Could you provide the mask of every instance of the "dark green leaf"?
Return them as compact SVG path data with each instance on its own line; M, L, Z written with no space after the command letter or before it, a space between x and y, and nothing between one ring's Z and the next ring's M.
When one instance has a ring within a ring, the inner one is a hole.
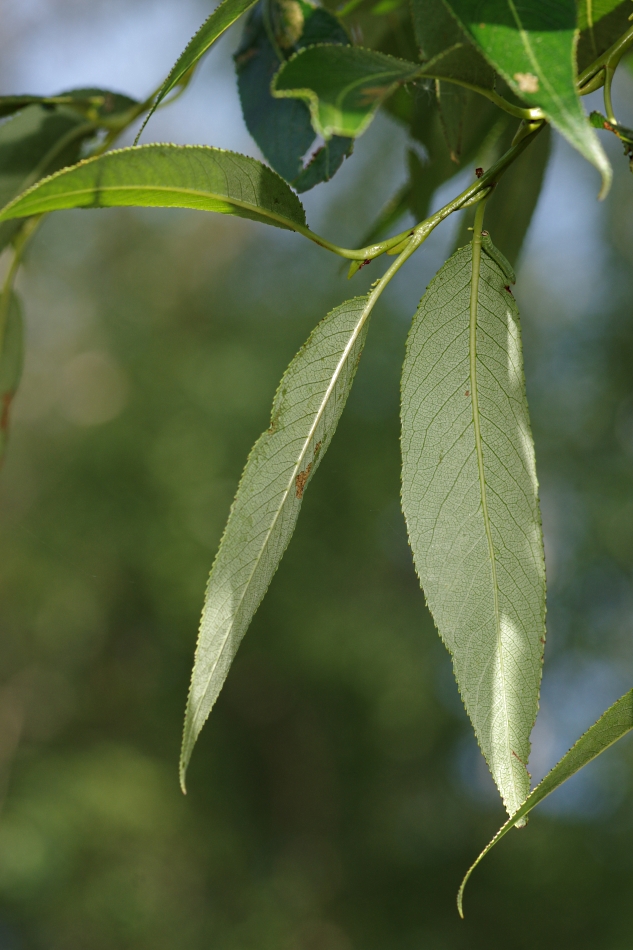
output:
M334 136L317 149L306 164L299 176L292 181L293 187L300 193L306 192L319 183L329 181L340 167L345 158L349 157L353 153L354 140L338 136Z
M270 91L271 82L281 63L291 54L309 43L324 41L329 43L348 44L349 40L339 21L325 10L292 0L288 0L296 9L297 16L293 21L300 32L299 38L289 47L283 33L283 24L268 24L264 18L277 9L277 5L266 7L261 3L253 10L247 23L242 42L235 56L239 92L246 125L267 160L275 170L300 191L305 191L322 181L330 179L351 149L351 139L334 138L304 170L302 159L316 138L308 108L302 100L273 98ZM276 27L277 37L274 47L268 34Z
M424 74L440 79L445 78L471 86L492 90L496 81L494 71L451 15L442 0L412 0L412 10L415 33L424 62Z
M578 25L580 32L577 50L577 62L578 72L581 73L606 51L630 27L629 18L632 11L630 0L577 0Z
M0 295L0 467L3 461L8 434L10 408L21 378L24 358L24 334L21 307L16 294L12 292L7 302Z
M142 126L137 137L137 141L156 108L169 92L181 83L187 74L214 43L229 27L257 2L257 0L222 0L191 40L173 67L158 93L149 113Z
M241 216L291 230L305 229L305 213L299 200L283 180L267 167L254 159L231 152L202 146L147 145L114 151L82 162L45 180L22 195L0 213L0 221L68 208L131 206L192 208Z
M367 322L373 304L370 296L351 299L333 310L318 326L287 369L274 400L270 427L256 442L247 463L208 582L186 714L180 772L183 789L186 770L196 739L218 696L241 641L267 589L294 532L304 493L329 445L348 396L365 341Z
M612 174L608 160L586 118L577 92L574 59L576 40L576 8L574 0L551 0L517 7L512 0L446 0L447 4L492 65L501 73L514 93L530 106L541 108L548 119L574 147L598 169L602 176L602 195L606 194L610 185Z
M500 839L516 824L517 820L524 820L531 810L572 776L625 735L633 728L633 689L623 696L601 716L599 720L587 731L529 795L515 814L506 822L470 868L461 885L458 895L458 904L459 914L463 917L462 903L465 886L473 871L483 858Z
M76 111L67 107L46 107L39 105L30 105L14 117L9 119L0 125L0 207L4 206L41 177L77 161L84 138L95 133L95 126L87 121ZM0 251L8 243L20 225L12 222L0 225Z
M326 45L308 48L298 53L281 68L273 83L273 94L279 97L300 98L308 103L314 128L326 140L335 135L354 137L361 135L370 123L381 103L401 84L414 79L420 69L418 65L367 49Z

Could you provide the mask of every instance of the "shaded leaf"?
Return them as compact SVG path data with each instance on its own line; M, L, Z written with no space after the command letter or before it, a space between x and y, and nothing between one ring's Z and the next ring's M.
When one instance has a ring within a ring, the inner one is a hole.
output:
M299 200L284 181L266 166L254 159L231 152L204 146L147 145L109 152L101 156L86 160L47 179L32 188L0 212L0 221L68 208L130 206L191 208L237 215L292 230L305 228L305 213Z
M127 96L96 88L86 88L73 90L50 97L33 96L29 95L0 97L0 117L6 117L31 105L53 106L64 105L75 109L90 118L105 118L127 111L139 103Z
M468 90L447 82L436 81L437 105L444 135L451 159L455 164L459 164L462 145L463 124L468 105Z
M551 132L549 127L545 126L529 147L506 171L498 183L486 207L486 228L512 265L516 264L540 196L550 153L551 143ZM456 245L460 246L470 239L469 227L474 223L474 208L464 211ZM512 130L510 126L510 133L506 138L508 148Z
M451 80L484 89L493 89L495 84L495 72L450 13L442 0L412 0L413 23L416 37L424 64L424 74L435 78Z
M581 73L610 48L629 26L629 17L631 13L631 0L577 0L578 25L580 32L577 49L577 71Z
M515 824L517 820L524 820L532 809L577 772L633 729L633 689L615 702L577 742L531 793L511 819L507 821L480 855L468 871L460 887L458 895L458 904L459 914L463 917L463 896L465 887L473 871L488 852Z
M181 782L183 786L186 769L197 737L216 700L242 638L269 585L293 533L305 490L330 442L349 393L364 344L371 297L359 297L346 302L326 316L291 363L283 377L273 403L271 426L256 442L246 466L208 582L186 714L181 761Z
M137 136L137 141L152 115L163 99L184 80L185 76L223 33L257 2L257 0L223 0L203 24L188 44L176 62L159 91L153 104Z
M402 380L402 501L417 571L440 635L451 654L460 692L480 745L510 815L515 812L530 791L526 765L530 750L529 737L537 711L545 628L545 575L534 456L524 385L518 311L505 274L496 261L482 252L479 269L473 266L472 245L459 249L433 279L418 308L408 340ZM476 292L471 308L473 278Z
M5 205L40 178L78 160L82 143L86 136L94 134L95 126L89 123L75 110L65 107L52 108L32 104L0 125L0 208ZM19 223L0 224L0 250L7 245L19 227Z
M317 184L329 181L340 167L345 158L350 157L353 151L354 140L338 136L334 136L317 149L308 161L298 177L294 179L292 183L295 190L301 193L309 190Z
M576 88L574 57L576 41L576 8L574 0L551 0L551 2L518 7L510 0L446 0L447 4L492 65L501 73L514 93L530 106L541 108L548 119L575 148L600 171L602 178L602 197L609 190L612 174L608 160L584 113Z
M17 295L12 291L7 302L0 295L0 468L3 462L8 434L10 408L21 378L24 359L24 334L21 308Z
M279 99L272 96L270 89L272 79L287 56L309 44L320 42L348 44L349 40L345 31L337 19L327 11L296 0L288 0L296 7L300 17L299 37L290 46L281 34L275 49L268 34L275 26L265 22L266 12L261 2L250 14L241 44L235 56L239 93L246 125L267 160L275 170L300 191L305 191L322 181L329 180L340 166L345 156L351 152L352 143L350 139L334 138L304 170L302 159L316 138L308 107L300 99ZM273 12L278 7L271 4Z
M420 66L372 50L328 45L308 47L284 64L273 81L272 91L275 96L302 99L308 103L314 128L326 140L334 135L357 137L367 129L380 105L399 85L416 77Z

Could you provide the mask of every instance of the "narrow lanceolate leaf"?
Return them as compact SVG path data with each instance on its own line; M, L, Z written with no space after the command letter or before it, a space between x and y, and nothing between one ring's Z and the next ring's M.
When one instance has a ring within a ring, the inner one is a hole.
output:
M379 106L401 84L415 78L420 70L419 65L368 49L329 45L318 45L304 49L283 65L273 82L272 91L275 96L303 99L308 103L315 130L327 140L333 136L356 137L362 134L371 122Z
M258 1L256 0L223 0L203 24L187 45L170 72L158 93L150 111L139 132L136 141L140 136L147 123L162 100L177 86L184 80L186 75L222 34Z
M338 306L317 327L284 374L274 401L270 428L258 439L248 460L208 582L186 714L181 761L181 782L184 788L185 773L195 741L216 700L242 638L267 589L293 533L306 488L330 442L350 390L363 347L372 297L359 297Z
M461 885L458 895L458 912L463 918L463 897L465 886L473 871L483 858L514 825L517 819L524 820L532 809L577 772L633 729L633 689L625 694L598 719L596 723L588 730L530 794L512 818L506 822L480 855L468 871Z
M611 47L630 25L629 20L632 10L630 0L577 0L578 26L580 33L577 50L577 63L578 73L582 72Z
M424 74L439 79L445 79L472 87L493 90L495 83L495 73L493 69L449 12L443 0L412 0L412 9L413 21L416 38L424 64Z
M10 407L18 387L22 372L24 356L24 335L21 308L16 294L11 292L8 300L0 294L0 468L3 461L8 436Z
M299 199L275 172L254 159L224 150L201 146L149 145L113 151L82 162L44 180L19 197L0 212L0 221L69 208L128 206L182 207L237 215L292 230L305 230L305 214Z
M471 245L458 250L435 276L422 300L409 335L402 382L402 501L417 570L440 635L452 655L457 682L481 748L510 815L514 814L530 791L526 765L530 750L529 737L537 712L545 629L545 574L534 456L524 385L518 311L508 284L513 275L484 251L477 271Z
M608 191L612 175L608 160L584 113L576 88L575 48L577 35L575 0L552 0L527 6L518 4L511 0L446 0L447 4L461 24L497 71L501 73L515 93L531 107L539 107L563 136L601 172L603 182L602 196Z

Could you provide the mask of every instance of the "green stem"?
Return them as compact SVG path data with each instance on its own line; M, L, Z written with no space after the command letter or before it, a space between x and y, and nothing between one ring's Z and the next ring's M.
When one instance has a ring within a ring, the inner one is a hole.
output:
M25 248L29 240L39 226L42 216L27 220L14 241L14 255L5 278L0 296L0 359L1 361L4 345L4 341L11 297L15 280Z
M580 95L585 95L600 87L605 79L605 67L610 66L614 71L622 57L633 44L633 24L614 44L593 63L582 72L578 78L577 85ZM601 81L595 84L601 76Z
M605 68L604 73L604 88L603 93L606 117L611 124L617 126L617 120L614 113L612 101L611 90L612 82L615 70L609 63Z

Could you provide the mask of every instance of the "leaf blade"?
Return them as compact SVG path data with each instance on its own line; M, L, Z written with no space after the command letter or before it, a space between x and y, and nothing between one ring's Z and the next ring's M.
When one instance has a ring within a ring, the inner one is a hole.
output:
M478 857L466 874L459 889L457 901L459 913L463 918L463 896L466 885L473 871L489 851L514 825L516 821L524 819L534 807L587 764L633 729L633 690L630 690L614 703L575 744L530 794L515 814L501 828Z
M183 79L185 75L200 59L224 32L255 4L258 0L223 0L202 25L198 31L189 42L172 68L159 91L153 104L136 138L137 142L150 119L160 103Z
M358 137L367 129L380 105L399 85L415 78L421 69L418 65L370 49L330 45L315 45L299 52L282 66L273 81L273 96L303 99L309 106L314 128L326 141L335 135L348 138Z
M364 344L369 314L373 305L372 297L359 297L338 306L320 322L284 374L273 403L271 426L257 441L249 457L208 582L186 712L180 768L183 791L186 770L196 739L214 704L242 638L267 589L293 533L306 487L328 447L349 393Z
M305 229L305 214L299 199L275 172L253 159L235 153L203 146L147 145L118 150L81 162L44 180L17 198L0 212L0 221L68 208L130 206L193 208L237 215L291 230Z
M488 60L506 80L513 92L530 106L541 108L548 119L569 142L575 148L598 169L602 177L601 198L609 191L612 174L610 164L584 113L576 88L575 54L576 38L576 6L574 0L564 0L518 8L512 0L445 0L460 24L472 38Z
M517 307L505 286L509 278L486 253L480 257L477 322L470 321L473 257L471 245L457 251L434 278L421 302L409 335L402 379L402 502L417 571L439 633L452 656L457 683L481 748L510 815L515 812L529 791L527 769L529 738L537 710L545 627L545 575L534 457L524 390Z

